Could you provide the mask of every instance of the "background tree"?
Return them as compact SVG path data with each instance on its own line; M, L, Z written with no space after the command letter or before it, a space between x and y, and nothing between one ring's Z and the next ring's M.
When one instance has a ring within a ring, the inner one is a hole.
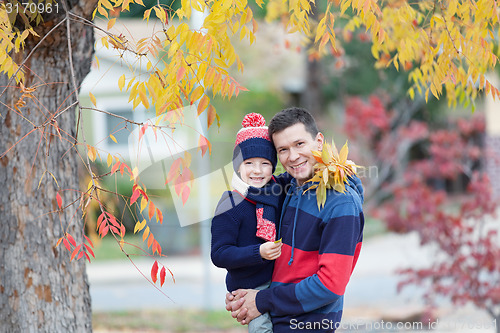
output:
M405 124L399 123L399 113L388 109L383 100L373 96L367 101L357 98L350 98L347 103L345 129L349 139L364 145L368 154L363 153L366 163L379 166L379 177L366 179L365 183L371 185L371 190L379 193L371 198L372 213L385 222L389 230L400 233L418 232L422 244L436 245L437 251L428 267L420 269L406 268L400 271L404 278L398 288L416 284L425 287L425 298L430 307L435 305L438 297L444 297L459 306L471 303L487 312L497 323L500 318L500 288L500 252L497 229L491 221L499 205L493 200L490 181L486 175L482 164L486 158L492 158L484 148L482 140L485 132L485 123L482 115L450 121L444 125L438 123L430 124L414 119Z

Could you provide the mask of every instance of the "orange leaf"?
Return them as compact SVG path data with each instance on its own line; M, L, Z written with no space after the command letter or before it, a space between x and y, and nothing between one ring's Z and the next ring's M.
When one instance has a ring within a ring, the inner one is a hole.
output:
M148 248L150 248L154 240L154 238L153 234L150 234L148 240Z
M58 247L61 242L62 242L63 238L61 238L63 237L59 238L57 242L55 247Z
M151 201L150 200L149 205L148 214L150 221L154 215L155 211L155 207L153 202Z
M157 279L158 268L158 264L157 261L155 261L152 267L151 272L151 276L153 283L156 283Z
M56 196L56 198L59 209L62 209L62 199L59 193L57 193Z
M161 225L163 222L163 215L160 209L157 208L156 210L157 218L157 222L159 221Z
M210 99L207 95L204 95L201 99L198 105L197 111L198 115L199 116L208 106L209 105Z
M145 241L149 234L149 227L146 227L146 228L143 233L143 241Z
M115 173L118 169L120 166L120 161L117 161L113 167L112 166L111 174Z
M214 108L211 104L208 108L207 115L207 128L211 128L210 127L213 123L216 118L217 115L215 107Z
M198 150L200 150L201 148L202 153L202 157L203 157L207 150L207 147L211 155L211 144L208 140L207 138L202 135L200 135L198 145Z

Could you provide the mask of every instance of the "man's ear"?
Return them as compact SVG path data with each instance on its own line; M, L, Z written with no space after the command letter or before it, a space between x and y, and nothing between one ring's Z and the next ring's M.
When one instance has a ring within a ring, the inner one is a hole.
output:
M323 149L324 137L322 133L321 132L317 132L319 133L317 134L315 140L317 144L318 150L321 151Z

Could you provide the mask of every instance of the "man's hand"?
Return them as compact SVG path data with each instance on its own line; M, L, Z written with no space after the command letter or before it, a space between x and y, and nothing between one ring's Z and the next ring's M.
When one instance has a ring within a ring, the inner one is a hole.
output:
M256 295L258 292L258 290L250 289L244 290L237 290L238 294L244 301L243 306L236 311L232 311L232 316L238 320L242 325L246 325L252 320L257 317L261 315L261 314L257 309L255 302Z
M276 242L268 241L260 245L259 251L260 249L260 254L263 259L272 260L277 259L281 254L282 241Z
M232 312L238 312L245 301L243 298L246 294L247 292L244 290L240 289L235 291L231 293L227 293L226 296L225 300L226 306L226 310Z

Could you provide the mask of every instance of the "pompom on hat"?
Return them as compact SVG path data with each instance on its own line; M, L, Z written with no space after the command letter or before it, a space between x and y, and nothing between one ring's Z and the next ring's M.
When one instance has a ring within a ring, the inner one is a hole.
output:
M233 167L235 171L238 171L240 164L247 159L257 157L265 158L271 162L274 172L277 162L277 153L270 139L267 126L265 126L265 119L261 114L255 113L250 113L244 116L242 123L243 128L242 128L237 132L235 145L233 153Z

